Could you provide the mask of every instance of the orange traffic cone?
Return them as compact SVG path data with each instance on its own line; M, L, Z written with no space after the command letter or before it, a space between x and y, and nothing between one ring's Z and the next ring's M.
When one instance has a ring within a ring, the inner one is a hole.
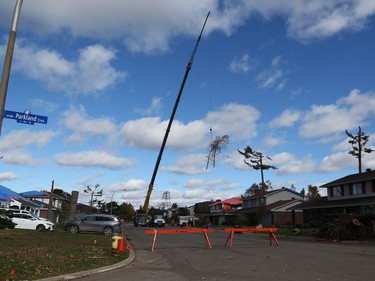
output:
M119 239L118 244L118 249L117 247L118 252L124 252L124 236L125 235L121 234L121 239Z

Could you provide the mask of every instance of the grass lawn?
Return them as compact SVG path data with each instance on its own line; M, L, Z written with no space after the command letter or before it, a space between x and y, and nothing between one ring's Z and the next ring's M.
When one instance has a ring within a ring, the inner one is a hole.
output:
M129 256L125 241L125 251L118 253L112 251L112 237L101 234L82 233L76 234L72 234L60 229L53 231L44 231L40 232L31 230L9 229L0 229L0 280L34 280L87 270L109 265L122 261Z

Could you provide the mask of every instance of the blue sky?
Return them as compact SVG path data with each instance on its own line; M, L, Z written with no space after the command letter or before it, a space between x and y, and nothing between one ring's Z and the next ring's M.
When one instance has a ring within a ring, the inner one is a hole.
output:
M171 202L185 207L204 200L224 199L243 194L248 187L261 181L260 173L247 167L237 150L248 146L270 157L277 170L265 171L265 179L270 180L274 189L295 186L298 192L309 185L319 185L358 171L357 160L348 154L350 148L345 130L356 133L359 125L370 138L368 147L375 147L375 88L374 81L375 59L373 52L375 48L375 2L366 0L348 1L296 0L292 1L252 0L221 1L207 0L186 1L62 0L51 3L47 0L25 0L22 6L5 109L20 112L29 109L31 113L48 117L48 124L22 125L10 119L4 119L0 143L0 183L18 192L49 189L53 179L56 187L68 192L80 190L79 202L87 203L88 199L83 192L84 187L99 184L107 201L130 202L136 207L143 204L165 131L191 54L207 13L211 12L180 101L156 178L150 206L160 206L163 192L170 191ZM0 0L0 59L3 64L15 1ZM213 167L206 168L208 147L213 137L229 135L229 143ZM375 169L375 152L363 158L363 167Z

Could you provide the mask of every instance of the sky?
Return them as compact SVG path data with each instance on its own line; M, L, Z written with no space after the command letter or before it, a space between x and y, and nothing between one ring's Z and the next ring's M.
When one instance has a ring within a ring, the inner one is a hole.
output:
M175 202L182 207L209 200L225 199L241 195L254 183L261 183L260 172L246 165L238 151L248 146L270 158L266 163L278 168L264 172L265 179L270 181L273 189L294 187L298 192L310 185L318 186L344 176L358 172L358 160L347 153L351 150L346 130L356 135L359 126L370 138L367 147L375 149L375 79L375 1L365 0L262 0L242 0L220 1L214 0L168 1L90 0L72 1L24 0L21 8L6 100L5 110L23 113L27 109L33 114L48 117L48 123L23 124L4 117L0 140L0 184L18 192L50 189L54 180L54 187L68 192L79 191L79 202L89 204L89 196L82 190L98 185L106 202L130 203L137 207L143 205L169 121L191 56L206 17L210 13L181 96L155 179L149 206L157 207ZM0 62L3 66L16 0L0 0ZM214 138L229 136L229 141L215 161L206 168L209 146ZM375 169L375 152L363 157L363 169ZM321 196L327 191L321 188Z

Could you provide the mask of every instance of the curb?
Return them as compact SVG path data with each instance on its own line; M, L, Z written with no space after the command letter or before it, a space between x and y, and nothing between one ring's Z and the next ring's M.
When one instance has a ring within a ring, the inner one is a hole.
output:
M135 253L133 249L133 247L130 248L132 249L128 252L130 253L128 258L121 262L111 265L95 269L79 272L58 276L50 277L42 279L34 280L37 281L55 281L68 280L72 280L88 276L95 274L104 272L116 269L125 266L129 264L133 261L135 257Z

